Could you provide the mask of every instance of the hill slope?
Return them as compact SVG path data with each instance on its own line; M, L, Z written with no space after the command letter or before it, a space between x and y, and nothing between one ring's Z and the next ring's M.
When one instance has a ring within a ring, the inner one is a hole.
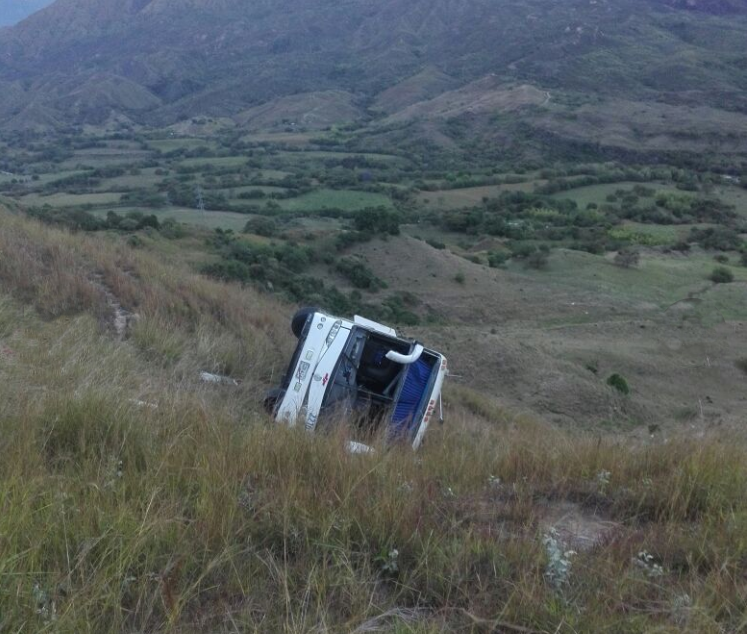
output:
M709 106L745 112L745 18L735 3L669 3L652 0L585 2L459 0L452 2L390 0L375 4L361 0L346 3L296 0L283 6L268 2L165 0L60 0L13 28L0 32L0 126L38 125L103 122L114 113L145 124L167 124L196 115L228 116L280 97L341 90L390 114L493 73L503 83L524 82L543 90L571 92L590 96Z
M743 438L733 433L669 437L652 442L567 433L523 417L512 418L477 391L453 386L448 396L450 424L433 430L419 459L403 448L352 457L343 450L344 430L314 436L269 424L256 403L286 340L288 308L247 289L210 281L126 244L120 238L74 235L41 225L0 208L0 536L0 614L11 631L119 632L348 632L391 631L438 634L459 631L554 632L562 622L579 632L664 630L717 633L741 629L745 612L745 459ZM236 387L198 383L198 369L223 370L246 380ZM112 326L117 309L132 313L124 330Z

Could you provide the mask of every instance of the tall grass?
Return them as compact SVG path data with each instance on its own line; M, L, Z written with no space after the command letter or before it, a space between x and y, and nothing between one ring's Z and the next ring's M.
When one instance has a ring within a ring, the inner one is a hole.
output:
M431 430L420 454L398 446L366 456L345 452L346 426L313 436L272 424L256 406L267 374L252 365L275 353L287 326L275 317L276 305L245 291L202 280L143 255L0 216L36 249L52 242L61 245L55 257L79 257L83 270L99 272L124 304L141 315L130 336L119 342L102 325L96 301L53 313L46 310L40 283L17 284L11 276L0 276L0 452L0 632L455 632L731 632L745 627L746 516L744 439L735 436L679 437L652 443L580 435L507 414L480 395L463 389L452 394L448 422ZM561 502L612 524L594 547L574 555L568 579L557 588L546 581L547 554L541 540L549 530L549 510ZM213 359L246 379L240 387L201 386L194 370ZM4 253L16 257L19 242L3 230Z
M74 235L0 210L0 284L18 300L35 307L43 317L54 318L86 311L98 318L103 328L111 324L112 308L108 305L107 292L135 317L129 334L133 342L156 361L168 366L175 366L178 373L194 372L196 365L208 370L230 373L239 378L267 379L269 375L280 372L278 351L289 347L288 326L284 318L286 311L279 303L248 288L218 283L169 262L160 253L133 250L113 237Z

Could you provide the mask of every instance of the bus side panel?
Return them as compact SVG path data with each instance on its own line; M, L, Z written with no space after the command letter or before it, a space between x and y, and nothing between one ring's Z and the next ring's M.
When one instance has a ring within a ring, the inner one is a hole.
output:
M447 360L440 354L439 364L440 363L438 374L433 385L427 407L412 444L414 450L418 449L421 444L430 422L432 416L434 412L440 405L440 398L442 387L447 371Z

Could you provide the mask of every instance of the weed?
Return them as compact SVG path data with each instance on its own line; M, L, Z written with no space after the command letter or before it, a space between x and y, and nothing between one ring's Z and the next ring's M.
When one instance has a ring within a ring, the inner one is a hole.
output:
M570 550L565 551L559 539L559 535L555 529L551 529L543 538L543 544L546 550L547 560L546 568L544 576L547 581L555 590L560 591L563 587L568 582L572 565L572 559L577 552Z

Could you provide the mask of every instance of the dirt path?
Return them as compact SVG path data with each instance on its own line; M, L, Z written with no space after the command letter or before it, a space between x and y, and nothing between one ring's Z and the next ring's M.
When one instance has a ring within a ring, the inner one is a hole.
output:
M134 314L124 308L116 296L105 283L103 277L99 274L93 275L92 283L104 296L111 313L109 324L113 329L118 340L122 340L125 336L134 318Z

